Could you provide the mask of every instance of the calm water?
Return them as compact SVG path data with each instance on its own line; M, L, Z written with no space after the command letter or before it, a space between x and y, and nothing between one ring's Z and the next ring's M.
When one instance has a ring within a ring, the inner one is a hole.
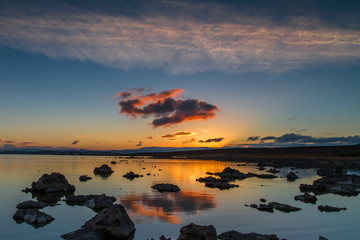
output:
M314 169L302 170L298 168L300 179L291 184L284 178L269 180L251 178L234 182L241 187L222 191L218 189L206 188L203 183L196 182L195 179L206 176L205 171L216 172L221 171L228 166L235 168L243 172L258 172L254 165L238 166L234 163L196 160L167 160L145 159L137 160L129 159L128 163L122 162L115 165L110 164L114 157L66 156L0 155L0 239L61 239L60 235L70 232L79 228L89 219L96 214L88 207L70 206L60 200L58 207L47 207L42 210L55 218L53 222L43 227L36 229L26 223L18 224L12 219L17 204L23 201L31 199L31 195L20 191L29 186L45 173L59 172L65 175L68 181L76 186L76 194L105 194L113 196L125 207L136 225L135 239L144 240L150 238L157 239L163 234L174 239L179 235L179 229L183 226L192 222L201 225L213 224L219 233L230 230L236 230L242 232L275 233L281 238L297 240L305 240L316 239L321 235L330 239L360 239L359 218L360 214L359 197L343 197L329 194L319 196L316 205L307 204L293 200L294 196L300 193L298 187L300 183L310 183L317 178ZM272 213L261 212L245 206L245 204L258 203L260 198L283 203L302 208L300 212L286 213L276 211ZM159 193L151 189L152 185L163 182L177 184L181 189L180 193ZM103 178L93 175L93 169L107 162L115 171L109 178ZM318 212L317 206L326 204L339 207L345 207L349 210L334 213ZM121 176L130 171L144 175L144 177L129 181ZM85 173L94 179L81 183L78 178ZM284 177L290 170L284 167L278 175ZM145 175L151 172L151 176Z

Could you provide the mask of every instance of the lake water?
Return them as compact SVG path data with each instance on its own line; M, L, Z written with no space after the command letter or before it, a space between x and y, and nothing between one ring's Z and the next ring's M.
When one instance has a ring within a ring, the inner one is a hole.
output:
M245 166L239 166L235 163L197 160L185 160L130 159L126 162L121 162L113 157L85 156L0 155L0 239L61 239L60 235L73 231L79 228L88 220L96 214L90 208L79 206L69 206L63 201L57 202L61 205L47 207L41 210L56 218L53 222L37 229L25 223L17 224L12 218L16 210L16 205L21 202L32 198L31 193L25 194L21 190L31 185L32 181L37 181L44 173L59 172L65 175L68 181L76 187L76 194L106 194L117 198L117 202L123 205L136 225L135 240L158 239L162 234L173 239L177 238L181 227L192 222L201 225L213 224L219 233L230 230L235 230L246 233L253 232L270 234L275 233L281 238L297 240L305 240L318 239L319 234L332 240L339 239L360 239L359 221L360 217L360 197L345 197L329 194L318 196L317 204L307 204L294 200L293 197L300 194L298 186L302 183L311 184L317 177L315 169L296 169L300 178L292 183L287 182L285 177L290 170L286 168L280 169L279 178L270 180L254 178L234 181L241 187L222 191L218 189L206 188L203 183L196 182L197 178L207 176L206 172L218 172L229 166L244 172L251 172L258 173L257 169L252 163ZM245 204L260 203L260 198L265 198L268 202L275 201L302 208L300 212L285 213L277 211L273 213L261 212L256 209L244 206ZM178 185L182 190L177 193L159 193L150 187L158 183L172 183ZM112 167L114 173L107 178L93 175L93 169L105 163ZM346 211L331 213L317 211L317 205L327 205L339 207L347 207ZM131 181L122 177L126 172L132 171L145 176ZM85 174L94 178L84 183L79 181L79 176ZM116 165L109 164L114 160L118 161Z

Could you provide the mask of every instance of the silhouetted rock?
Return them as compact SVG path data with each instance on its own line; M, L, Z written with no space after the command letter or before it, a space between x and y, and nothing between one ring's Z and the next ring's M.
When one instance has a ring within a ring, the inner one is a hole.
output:
M342 210L346 210L345 206L344 208L342 208L334 207L326 205L325 206L321 205L319 207L318 205L318 210L322 212L324 211L327 212L338 212Z
M159 237L159 240L171 240L171 238L167 238L163 235Z
M114 161L109 162L114 165L117 164L117 163L118 162Z
M235 184L230 184L226 182L205 182L205 187L213 188L217 188L221 190L227 190L231 188L238 187L240 186Z
M40 177L38 181L32 183L30 191L33 192L46 193L44 194L51 193L70 193L75 191L75 186L70 184L69 183L66 179L64 175L57 173L54 172L49 175L50 174L45 174L41 177Z
M294 172L290 171L287 175L288 176L286 176L288 181L296 181L294 180L298 179L298 177Z
M317 200L317 197L314 195L310 195L310 194L306 192L302 195L299 195L294 197L295 200L298 201L302 201L302 202L315 204Z
M257 204L250 204L250 207L253 208L258 208Z
M324 237L320 236L319 236L319 240L330 240Z
M274 234L269 235L265 234L250 233L244 234L246 233L242 233L232 230L219 234L218 236L219 240L279 240L279 238Z
M256 175L257 174L250 173L246 174L239 171L235 169L229 168L231 167L227 167L221 172L213 173L209 173L212 175L216 175L222 178L237 179L245 179L249 177L255 177Z
M26 222L36 228L44 226L54 220L54 218L47 214L38 210L39 209L30 208L32 209L20 209L14 214L13 219L18 223Z
M190 224L185 226L180 229L180 234L177 240L218 240L216 230L213 225L206 226L202 226L192 223Z
M266 202L266 199L262 198L261 197L260 202L264 202L262 203Z
M283 212L288 212L286 213L290 212L297 211L301 210L301 208L294 207L289 205L276 202L272 202L268 203L268 205L275 209Z
M257 208L259 211L263 211L273 213L273 207L269 205L265 204L259 204L257 207Z
M70 240L81 239L92 239L96 240L115 239L123 239L130 238L134 234L135 230L135 225L130 218L125 209L121 205L115 204L104 209L83 225L81 229L75 231L61 236L64 239Z
M80 181L83 182L87 181L91 179L92 179L92 178L86 175L81 175L79 178Z
M114 171L109 166L105 164L104 164L100 167L96 167L94 170L94 174L103 176L104 177L110 176Z
M158 190L160 192L176 192L180 191L180 188L178 186L171 184L155 184L157 185L153 185L152 188Z
M35 208L39 209L43 208L47 206L47 204L41 202L37 202L32 200L28 200L18 204L16 207L18 209L24 209Z
M104 194L100 195L67 195L65 200L68 205L75 205L86 206L96 211L98 211L110 206L111 205L116 201L116 198L111 196L107 196Z
M135 173L131 171L122 176L125 178L130 179L128 180L133 180L135 178L143 177L143 175L135 174Z
M281 171L275 168L272 168L266 171L273 174L279 173Z
M217 178L210 176L206 177L203 177L196 179L196 181L201 182L227 182L231 180L232 179L224 178Z

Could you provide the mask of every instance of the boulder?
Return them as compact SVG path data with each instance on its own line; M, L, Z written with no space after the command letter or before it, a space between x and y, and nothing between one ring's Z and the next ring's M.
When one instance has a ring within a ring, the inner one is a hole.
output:
M131 171L122 176L125 178L130 179L128 180L133 180L135 178L143 177L143 175L135 174L135 173Z
M37 202L32 200L28 200L18 204L16 207L18 209L27 209L34 208L39 209L43 208L47 206L47 204L41 202Z
M299 195L294 197L295 200L298 201L302 201L302 202L315 204L317 200L317 199L316 195L310 195L310 194L306 192L302 195Z
M299 178L298 177L294 172L291 171L287 174L286 178L287 176L287 181L294 181Z
M176 185L171 184L167 184L161 183L163 184L157 184L152 186L152 188L158 190L160 192L176 192L180 191L180 188Z
M274 234L267 235L267 234L250 233L244 234L246 233L242 233L232 230L219 234L218 236L219 240L279 240L279 238Z
M273 213L273 207L269 205L265 204L259 204L257 207L257 208L259 211L263 211L271 213Z
M216 230L213 225L206 226L202 226L192 223L190 224L185 226L180 229L180 234L177 240L218 240Z
M39 209L30 208L32 209L20 209L14 214L13 219L18 223L26 222L36 228L44 226L54 220L54 218L47 214L38 210Z
M64 175L57 173L54 172L49 175L50 174L45 174L41 177L39 179L37 182L33 182L31 186L31 192L36 192L48 194L46 193L70 193L75 191L75 186L70 184L69 183L66 179Z
M85 239L101 240L110 239L122 239L131 238L135 231L135 225L128 215L124 207L118 204L114 204L102 210L96 215L91 219L84 224L81 229L75 231L61 236L64 239Z
M80 181L83 182L87 181L91 179L92 179L92 178L86 175L81 175L79 178Z
M268 203L268 205L275 209L283 212L287 212L288 214L288 212L299 211L302 209L300 208L294 207L289 205L276 202L272 202Z
M327 212L338 212L342 210L346 210L346 208L344 207L342 208L334 207L326 205L324 206L325 205L320 205L319 207L318 205L318 210L322 212L324 211Z
M99 175L104 177L108 177L109 176L114 172L108 165L104 164L102 166L98 167L97 166L94 170L94 174L97 175Z

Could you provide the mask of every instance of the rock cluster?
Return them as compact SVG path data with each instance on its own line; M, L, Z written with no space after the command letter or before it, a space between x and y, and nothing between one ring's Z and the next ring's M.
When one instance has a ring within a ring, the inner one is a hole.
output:
M293 198L297 201L302 201L302 202L315 204L317 200L317 197L314 195L310 195L310 194L306 192L302 195L298 195Z
M125 178L130 179L128 180L133 180L135 178L143 177L143 175L136 174L132 171L129 172L122 176Z
M258 209L259 211L263 211L270 212L270 213L274 212L274 209L277 209L276 210L288 213L290 212L299 211L302 209L300 208L294 207L289 205L276 202L270 202L267 204L260 204L258 205L254 204L250 204L250 207Z
M177 240L217 240L217 234L216 230L213 225L206 226L202 226L192 223L190 224L185 226L180 229L180 234Z
M111 175L114 171L109 166L105 164L101 165L103 166L97 167L94 169L94 173L95 175L99 175L103 177L107 177Z
M51 193L70 193L75 191L75 186L70 184L69 183L66 179L64 175L57 173L54 172L49 175L50 174L46 174L42 175L37 182L33 182L31 186L31 189L27 189L30 191L33 192L46 193L44 194Z
M265 234L251 233L242 233L232 230L230 231L229 231L219 234L218 237L221 240L279 240L279 238L274 234L269 235Z

